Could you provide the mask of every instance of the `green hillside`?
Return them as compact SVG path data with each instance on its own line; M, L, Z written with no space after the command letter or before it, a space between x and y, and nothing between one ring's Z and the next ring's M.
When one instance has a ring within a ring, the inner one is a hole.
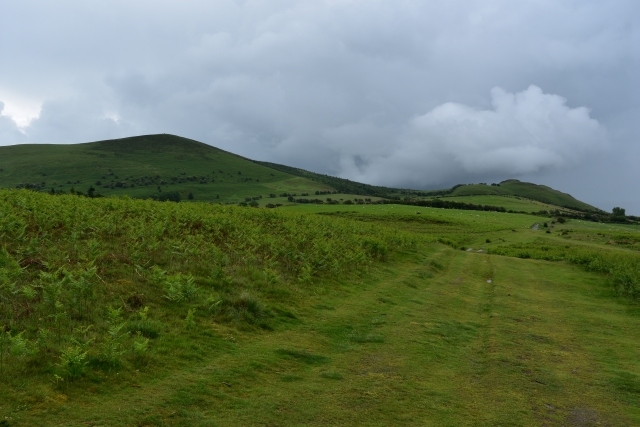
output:
M236 155L190 139L164 134L159 134L71 145L21 145L0 147L0 186L10 188L30 188L43 191L69 192L72 188L77 191L87 192L92 185L96 192L106 196L116 195L143 198L178 193L183 201L191 193L195 200L212 201L240 201L248 197L267 196L272 193L329 191L333 190L330 186L268 168Z
M256 163L293 175L306 178L332 187L343 193L389 198L416 197L459 196L515 196L555 206L581 210L597 210L596 208L578 200L570 195L543 185L534 184L511 179L502 182L498 185L472 184L460 184L449 189L427 190L402 189L365 184L327 175L315 173L303 169L267 162L257 162ZM527 202L520 203L500 198L492 197L486 200L476 198L472 201L463 199L458 200L467 203L496 205L511 209L516 205L526 204L527 206L521 210L533 211L531 203ZM549 208L538 207L536 210Z
M377 186L357 182L342 178L334 177L329 175L321 174L293 167L269 162L253 161L256 163L284 173L308 179L332 187L342 193L369 196L385 197L405 191L412 191L410 190L403 190L389 187Z
M456 186L450 194L452 196L504 195L521 197L561 207L582 210L597 210L596 208L578 200L570 195L551 188L547 186L524 182L514 179L503 181L498 185L473 184Z
M511 180L504 181L497 185L472 184L455 186L449 189L435 190L411 190L369 185L274 163L254 161L190 139L166 134L157 134L71 145L23 145L0 147L0 187L21 188L69 193L73 190L86 193L92 186L96 193L106 196L127 196L135 198L154 198L174 200L196 200L234 203L262 197L262 206L269 195L275 194L279 198L269 202L280 203L282 194L290 194L315 196L315 192L338 192L344 195L354 195L378 198L399 199L418 197L455 197L459 201L477 204L494 205L516 210L534 211L538 204L528 202L516 203L513 197L529 199L540 203L581 210L595 210L595 208L566 194L546 186ZM521 209L513 208L523 204L528 205ZM473 200L464 200L468 196L474 196Z

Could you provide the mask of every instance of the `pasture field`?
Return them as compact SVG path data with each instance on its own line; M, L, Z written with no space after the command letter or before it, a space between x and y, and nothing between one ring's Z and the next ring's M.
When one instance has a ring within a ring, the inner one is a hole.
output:
M564 223L534 215L435 209L401 205L293 205L272 209L110 198L97 199L2 190L0 194L0 383L0 426L213 426L386 425L481 426L640 426L640 305L637 298L640 287L640 231L635 227L570 220Z
M445 196L441 198L445 200L453 201L471 204L497 206L504 207L505 209L520 212L537 212L541 210L554 210L558 208L554 205L553 205L528 199L525 199L515 196L484 195L486 196Z

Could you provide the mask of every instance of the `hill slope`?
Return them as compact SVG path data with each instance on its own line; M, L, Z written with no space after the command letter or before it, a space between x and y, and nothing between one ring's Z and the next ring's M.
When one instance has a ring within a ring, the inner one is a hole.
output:
M477 184L461 185L441 190L412 190L370 185L279 164L251 160L193 140L166 134L157 134L71 145L23 145L0 147L0 187L17 188L30 188L41 191L68 192L72 189L86 193L92 185L101 195L125 195L136 198L158 197L187 199L191 193L195 200L227 202L238 202L250 197L266 197L270 194L294 193L299 195L319 191L336 191L347 194L388 198L448 196L492 196L492 203L475 200L474 203L495 204L495 196L516 196L562 207L583 210L595 210L594 207L550 187L512 180L503 181L499 186Z
M412 196L423 197L448 196L513 196L529 199L556 206L582 210L597 210L596 208L578 200L570 195L546 186L523 182L515 179L511 179L501 182L499 186L490 186L482 184L460 184L449 189L433 190L423 190L401 189L365 184L327 175L311 172L303 169L267 162L254 161L257 163L282 172L305 178L328 185L343 193L384 197ZM469 203L488 204L496 204L496 198L492 197L490 201L475 200ZM497 203L497 206L510 205L514 202Z
M330 186L265 167L242 157L196 141L172 135L158 134L72 145L23 145L0 147L0 186L9 188L26 187L42 191L54 190L68 192L73 188L85 192L92 186L103 195L126 195L139 198L178 193L185 200L191 192L196 200L238 201L248 197L267 196L271 193L333 190Z
M361 183L342 178L332 176L313 172L298 168L269 162L257 161L253 162L281 172L304 178L335 188L338 192L368 196L387 197L392 194L410 190L402 190L394 188L379 186L374 186L369 184Z
M595 207L580 201L570 195L551 188L547 186L524 182L514 179L503 181L499 185L494 185L474 184L458 186L454 188L450 195L455 196L503 195L521 197L557 206L580 210L597 210Z

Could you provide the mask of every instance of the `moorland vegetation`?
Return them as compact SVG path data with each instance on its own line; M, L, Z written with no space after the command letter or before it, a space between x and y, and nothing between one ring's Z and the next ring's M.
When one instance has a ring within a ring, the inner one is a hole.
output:
M34 185L34 169L46 183L0 191L0 426L65 425L209 426L214 425L640 425L640 335L640 231L636 219L618 207L606 213L546 187L512 180L492 185L480 184L430 192L373 187L255 162L168 134L53 148L36 169L29 165L42 147L11 148L22 167L3 165L0 180L2 186L20 176Z

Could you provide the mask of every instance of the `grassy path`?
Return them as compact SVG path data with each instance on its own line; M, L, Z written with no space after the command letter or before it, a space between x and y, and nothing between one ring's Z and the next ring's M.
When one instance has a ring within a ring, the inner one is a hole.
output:
M640 351L638 343L640 320L638 308L608 295L602 278L566 265L461 252L439 246L401 262L379 268L375 279L362 277L363 282L329 295L319 295L297 310L298 318L289 327L270 332L240 332L214 325L205 326L224 338L209 360L164 377L142 382L128 381L108 395L75 392L33 410L24 419L45 426L54 413L58 425L120 425L197 426L230 425L283 426L294 425L527 426L621 426L640 425Z

